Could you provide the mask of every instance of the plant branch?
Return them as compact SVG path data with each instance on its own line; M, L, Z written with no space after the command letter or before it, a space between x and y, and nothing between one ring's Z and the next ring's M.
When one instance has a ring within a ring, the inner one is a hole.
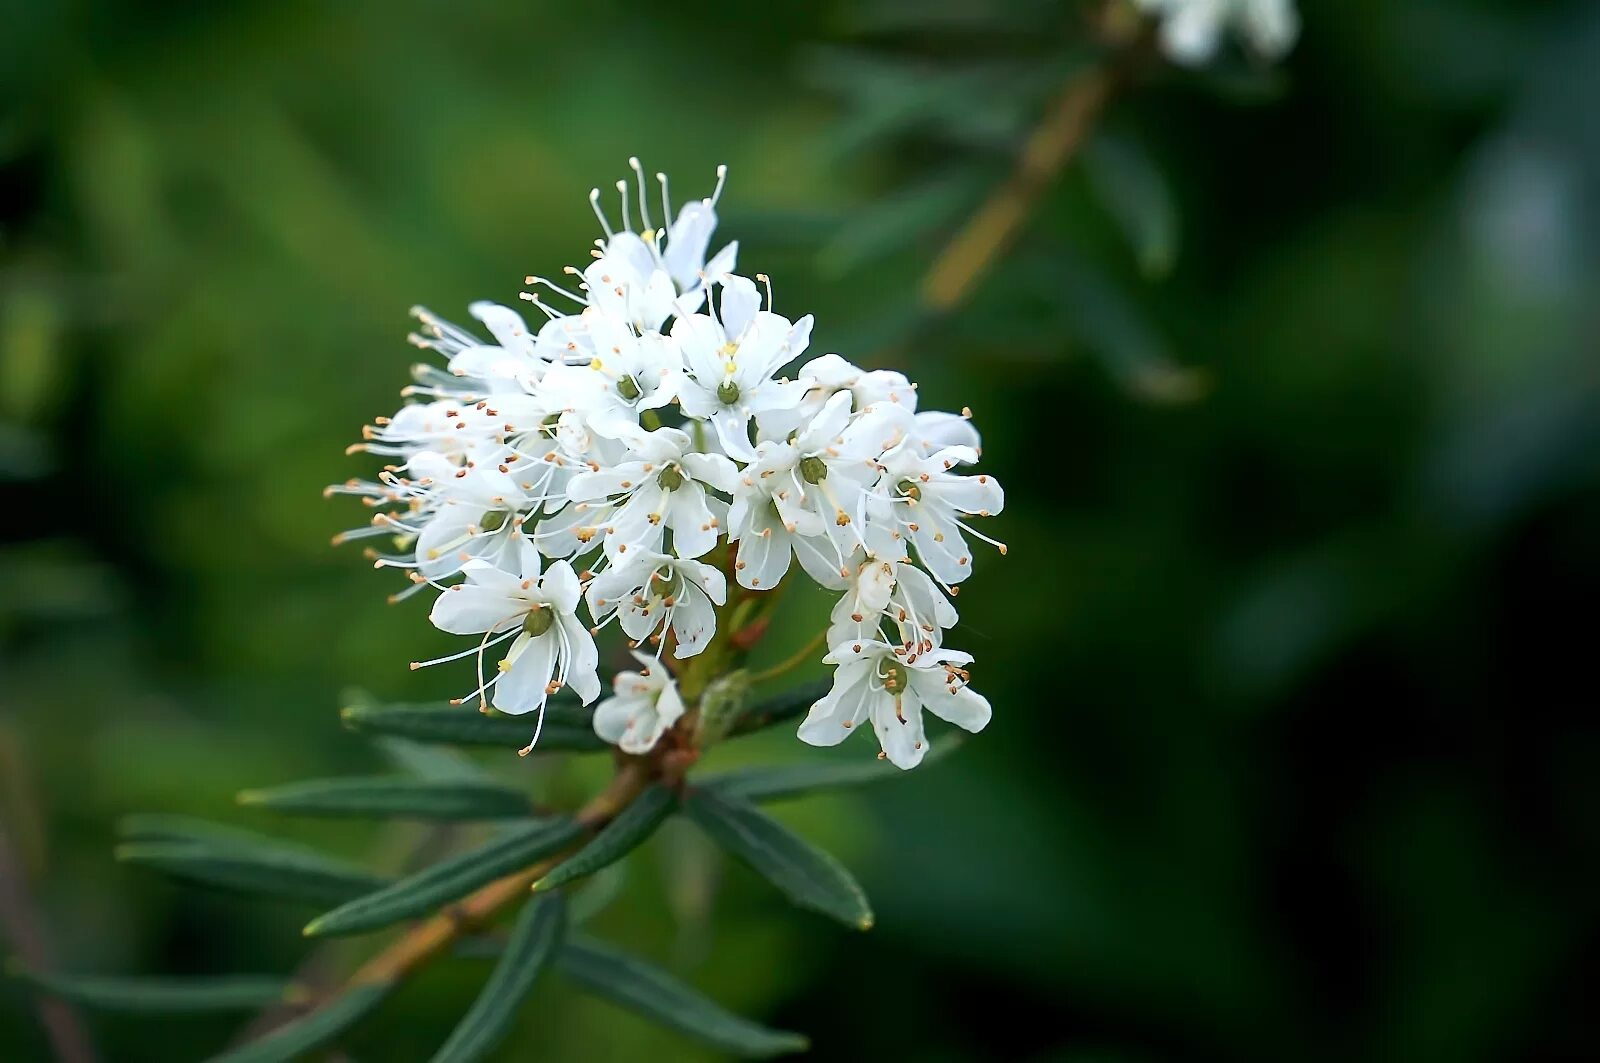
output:
M52 970L48 946L43 936L42 921L35 908L25 880L21 862L17 859L4 827L0 823L0 922L23 964L36 973L47 973ZM39 1018L57 1059L65 1063L92 1063L97 1057L86 1029L77 1013L68 1001L35 993L34 999Z
M397 982L449 948L463 933L478 928L503 907L527 896L529 889L569 854L570 850L492 882L416 926L357 970L345 988ZM640 793L651 778L650 767L644 762L629 762L620 769L608 787L577 812L577 820L588 828L587 835L605 824Z
M1131 80L1146 52L1147 33L1141 25L1117 19L1115 8L1109 6L1100 19L1101 33L1114 48L1107 57L1087 70L1074 73L1028 138L1010 178L997 188L937 257L921 284L924 305L938 312L949 311L961 303L1009 247L1056 176L1086 143L1095 124L1115 95Z

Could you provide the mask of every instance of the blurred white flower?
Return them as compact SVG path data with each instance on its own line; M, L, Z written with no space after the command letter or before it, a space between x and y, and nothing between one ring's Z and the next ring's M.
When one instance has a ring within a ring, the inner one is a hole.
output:
M1293 46L1299 30L1299 17L1293 0L1134 0L1138 6L1161 20L1160 40L1163 51L1175 62L1187 65L1200 65L1210 60L1218 49L1222 35L1231 27L1241 34L1252 49L1265 59L1280 59Z

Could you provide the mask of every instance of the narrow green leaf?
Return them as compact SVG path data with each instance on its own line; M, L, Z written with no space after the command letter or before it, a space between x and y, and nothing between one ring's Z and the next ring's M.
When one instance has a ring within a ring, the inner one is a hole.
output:
M806 1050L809 1042L799 1034L764 1027L730 1012L657 967L589 938L569 936L558 961L563 974L587 991L724 1052L743 1057L762 1058Z
M584 830L575 820L563 818L536 821L508 830L481 847L443 861L387 887L352 900L312 921L304 930L307 937L357 933L386 927L402 920L425 915L487 883L511 874L574 843Z
M434 1063L470 1063L485 1058L502 1041L512 1025L518 1008L551 958L558 951L565 927L564 901L560 894L534 899L525 905L512 930L503 952L485 987L444 1045L434 1057Z
M676 804L676 794L658 783L647 788L623 809L578 852L556 867L535 885L535 889L543 891L551 890L610 865L647 840Z
M86 1007L115 1012L174 1014L235 1010L254 1010L290 999L292 986L281 978L269 976L231 975L208 977L128 978L37 973L14 967L10 972L39 991Z
M299 847L264 841L141 841L124 843L116 848L116 858L193 882L237 891L300 900L319 905L339 903L381 887L389 880L363 868Z
M776 801L805 795L813 792L857 786L906 777L908 773L887 762L873 758L845 761L810 761L781 765L741 769L699 778L699 786L725 796L756 802ZM920 772L947 756L962 743L959 738L951 737L942 740L930 751L919 767Z
M414 777L438 781L484 781L489 777L482 767L461 749L444 745L418 742L395 736L375 736L373 740L378 749L401 771Z
M830 855L818 849L744 799L702 789L691 792L685 800L685 812L717 843L767 878L795 904L826 914L863 931L873 926L873 916L864 893L847 870Z
M527 817L533 808L526 792L491 782L421 779L408 776L371 776L311 780L263 790L245 791L238 796L240 803L282 812L324 816L395 817L448 820Z
M534 720L497 713L486 714L468 706L408 705L375 706L354 705L341 710L341 717L347 727L363 733L400 736L420 741L519 748L532 739ZM545 752L600 750L610 747L593 732L588 711L569 702L549 706L537 750Z
M139 813L123 817L118 823L118 837L124 841L192 842L204 844L249 846L281 844L278 840L263 834L191 816L159 813Z
M278 1028L260 1039L211 1057L209 1063L287 1063L328 1043L373 1010L390 991L392 985L384 983L361 986L350 990L312 1013Z
M1051 282L1061 308L1067 313L1071 329L1100 360L1109 373L1138 398L1157 403L1181 403L1193 401L1206 394L1210 379L1202 372L1181 366L1173 358L1166 342L1133 301L1120 287L1087 260L1057 253Z
M1153 278L1163 277L1169 272L1176 258L1178 239L1178 213L1168 184L1156 165L1138 144L1132 141L1101 135L1091 140L1084 150L1082 157L1091 188L1128 240L1146 276Z
M944 172L918 185L875 200L850 218L823 246L818 254L819 267L833 277L839 277L873 261L904 249L929 232L952 227L952 220L972 205L992 178L973 167Z
M729 736L745 734L792 719L806 712L814 702L826 695L831 687L831 679L823 679L797 686L781 693L755 702L742 713L729 729Z

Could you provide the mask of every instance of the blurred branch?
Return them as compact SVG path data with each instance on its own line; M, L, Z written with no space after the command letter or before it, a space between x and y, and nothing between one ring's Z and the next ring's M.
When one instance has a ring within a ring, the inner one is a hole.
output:
M1149 35L1143 21L1116 0L1103 7L1096 19L1097 29L1110 48L1107 56L1091 68L1073 75L1028 138L1010 178L997 188L938 256L922 282L922 299L933 311L948 311L961 303L1008 248L1056 176L1085 144L1093 127L1112 99L1132 78L1148 54Z
M49 948L43 933L43 921L34 904L25 879L24 870L7 834L4 823L0 821L0 924L15 951L27 968L36 972L47 973L53 970ZM34 999L39 1018L60 1063L94 1063L97 1057L87 1030L72 1005L61 998L35 994Z

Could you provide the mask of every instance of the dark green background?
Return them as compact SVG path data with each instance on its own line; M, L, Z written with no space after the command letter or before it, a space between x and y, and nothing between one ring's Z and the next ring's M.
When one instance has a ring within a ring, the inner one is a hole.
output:
M1178 207L1182 240L1170 274L1145 276L1078 168L1056 181L1005 264L947 322L917 324L919 273L1008 163L1086 39L1074 4L907 4L26 4L0 7L0 487L0 813L63 967L97 973L292 970L308 910L192 892L112 862L115 819L131 811L181 811L269 826L231 803L236 789L386 766L334 717L346 686L415 701L465 690L465 672L406 670L450 641L425 627L423 603L385 607L393 583L327 537L360 517L318 489L372 466L339 452L405 383L408 305L462 319L471 298L513 301L524 273L557 271L597 234L582 197L638 154L683 196L708 190L715 163L731 164L723 232L742 241L742 271L774 274L780 311L818 314L814 348L908 371L929 407L973 407L1011 507L990 525L1012 552L985 556L958 601L994 724L945 764L873 793L793 805L783 816L857 868L879 911L876 930L855 936L796 910L676 828L630 863L627 894L594 927L662 961L730 1006L813 1035L818 1059L1264 1060L1592 1058L1600 1046L1582 973L1599 959L1600 741L1592 679L1600 529L1600 9L1584 2L1306 2L1303 42L1276 73L1234 58L1210 77L1156 75L1115 106L1103 128L1155 160ZM508 1059L701 1059L691 1046L551 982L528 1007ZM464 960L419 979L349 1044L357 1060L426 1059L486 972ZM237 1023L95 1018L91 1028L107 1060L188 1061L226 1042ZM292 821L282 829L350 855L393 861L407 832ZM0 984L0 1058L49 1058L26 995ZM576 795L604 766L543 768L505 756L494 769ZM777 733L717 754L720 762L820 755ZM797 591L777 640L796 644L827 602Z

